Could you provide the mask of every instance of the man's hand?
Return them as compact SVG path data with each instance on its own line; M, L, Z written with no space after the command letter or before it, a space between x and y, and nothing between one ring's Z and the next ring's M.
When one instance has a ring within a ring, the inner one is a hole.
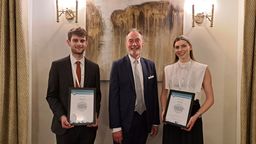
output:
M63 128L67 129L75 127L69 123L66 116L64 115L62 115L60 119L62 127Z
M117 143L121 144L123 139L123 136L122 131L119 131L112 133L113 140Z
M154 137L155 136L158 134L158 126L154 126L156 125L152 126L151 132L150 135Z

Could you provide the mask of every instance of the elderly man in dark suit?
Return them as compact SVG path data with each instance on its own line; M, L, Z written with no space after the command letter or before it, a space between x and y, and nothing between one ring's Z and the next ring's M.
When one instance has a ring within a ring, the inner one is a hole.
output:
M95 140L98 124L98 119L100 108L101 97L100 84L100 77L99 66L95 63L91 61L84 57L84 52L87 46L87 33L84 28L72 28L68 33L68 38L67 43L71 49L71 54L63 59L57 60L52 63L51 68L49 73L49 77L47 95L46 99L53 113L52 128L51 126L52 131L56 134L57 144L93 144ZM68 107L69 89L70 87L91 88L96 88L96 124L89 125L85 126L74 126L69 123L67 116ZM79 69L79 74L77 72Z
M140 32L136 29L132 29L126 37L126 47L129 54L114 62L113 63L111 72L110 77L109 100L109 113L110 127L112 130L112 135L114 143L131 144L145 144L149 133L153 136L157 135L158 130L158 126L160 122L159 117L159 106L158 102L157 81L157 77L155 68L155 64L151 61L140 56L143 46L143 37Z

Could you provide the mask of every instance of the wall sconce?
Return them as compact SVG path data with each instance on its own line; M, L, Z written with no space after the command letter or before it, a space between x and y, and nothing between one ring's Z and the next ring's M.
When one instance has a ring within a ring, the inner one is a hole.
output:
M57 18L57 22L59 22L59 18L64 14L66 19L69 21L72 21L75 17L75 23L79 22L78 21L78 0L76 0L75 11L74 11L71 9L66 7L65 9L63 8L62 7L60 11L59 9L59 5L58 0L56 0L56 10Z
M198 23L196 24L201 25L203 23L204 19L205 18L209 20L210 22L210 27L213 27L213 23L214 11L214 4L212 4L212 8L211 13L210 15L204 12L200 12L195 15L195 7L193 3L192 8L192 27L195 27L195 23Z

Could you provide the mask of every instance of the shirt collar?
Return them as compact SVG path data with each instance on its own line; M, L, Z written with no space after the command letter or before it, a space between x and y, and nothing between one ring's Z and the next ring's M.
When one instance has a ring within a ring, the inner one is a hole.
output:
M70 59L72 64L74 64L78 61L80 61L80 64L84 65L85 61L85 57L83 55L82 59L78 60L76 60L76 59L71 53L70 55Z
M140 56L138 59L133 58L129 53L128 55L131 63L134 63L137 59L138 62L139 64L140 62Z
M179 67L182 68L187 68L191 66L192 60L190 59L189 61L184 63L179 60L178 62L177 62Z

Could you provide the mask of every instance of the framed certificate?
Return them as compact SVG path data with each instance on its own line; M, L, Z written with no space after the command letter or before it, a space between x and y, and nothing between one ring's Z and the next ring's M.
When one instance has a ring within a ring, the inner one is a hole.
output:
M69 122L73 125L86 125L95 123L95 100L96 91L95 89L87 88L70 88L69 106L68 113L68 118Z
M191 113L191 111L195 95L195 93L186 92L184 91L170 90L169 96L167 102L167 104L164 116L164 122L175 125L181 127L186 128L186 126L190 117Z

